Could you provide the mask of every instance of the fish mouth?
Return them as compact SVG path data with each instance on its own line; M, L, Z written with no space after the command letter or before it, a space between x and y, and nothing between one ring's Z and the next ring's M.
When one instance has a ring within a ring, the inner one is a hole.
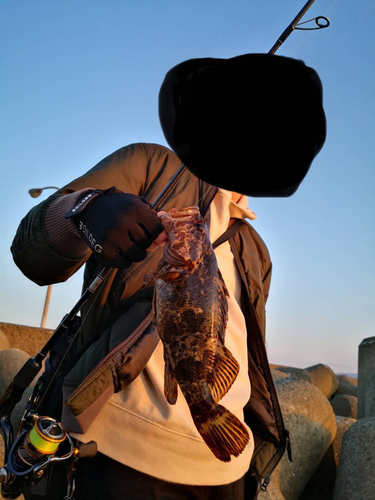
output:
M166 213L160 216L160 220L166 232L168 233L171 231L174 221L183 222L187 222L198 217L201 217L199 209L197 206L189 206L181 209L173 208Z
M200 213L199 207L193 205L182 208L172 208L166 214L161 215L160 220L165 230L168 234L168 238L164 250L164 258L167 263L172 266L184 269L184 273L193 271L197 264L196 251L199 246L199 241L195 241L193 246L191 242L192 235L191 228L195 227L199 224L204 221Z
M191 206L185 207L181 209L173 208L169 211L169 215L173 218L186 218L186 221L187 220L193 216L200 215L199 207L192 205L194 206Z

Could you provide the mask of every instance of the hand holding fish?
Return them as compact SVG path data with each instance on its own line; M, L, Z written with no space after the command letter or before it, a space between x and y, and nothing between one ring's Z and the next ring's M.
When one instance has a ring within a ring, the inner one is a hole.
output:
M157 249L158 247L162 246L166 243L168 236L167 232L164 229L157 237L147 249L146 247L146 251L153 251ZM159 218L163 216L163 215L167 213L164 211L160 211L156 213Z

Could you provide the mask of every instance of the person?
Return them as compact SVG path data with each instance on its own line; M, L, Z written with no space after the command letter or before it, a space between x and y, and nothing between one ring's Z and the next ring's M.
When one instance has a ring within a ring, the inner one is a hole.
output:
M167 236L156 212L150 206L180 166L181 161L169 148L155 144L136 143L121 148L31 210L20 223L11 248L15 263L28 278L40 285L66 281L84 264L84 290L104 266L112 270L102 286L84 305L70 356L72 360L63 377L63 388L51 390L50 402L58 396L57 410L51 406L70 434L80 442L96 441L98 450L97 456L79 459L76 474L75 500L108 499L222 499L239 500L257 498L261 482L265 487L273 470L283 455L288 443L288 433L284 425L265 350L265 304L269 293L272 265L266 245L250 223L256 216L247 206L247 197L210 185L187 170L166 197L158 211L197 205L205 218L212 244L226 233L228 238L215 248L218 265L229 292L226 345L240 364L240 371L234 383L221 402L247 426L251 438L244 451L227 463L218 460L205 444L195 428L183 395L179 392L176 405L168 405L163 392L164 378L163 347L152 319L152 286L144 286L143 277L156 269ZM66 493L65 472L54 472L46 497L51 500L64 498ZM24 493L27 500L42 498L29 491ZM235 221L241 221L229 236L227 231Z

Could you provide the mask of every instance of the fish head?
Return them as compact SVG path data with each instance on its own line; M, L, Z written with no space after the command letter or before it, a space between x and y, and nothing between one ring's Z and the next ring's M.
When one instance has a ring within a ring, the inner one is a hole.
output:
M194 206L191 206L180 209L173 208L165 214L161 216L161 222L168 235L167 241L164 247L164 259L169 265L183 268L187 271L193 271L197 265L202 259L205 253L210 246L207 227L204 219L201 215L198 207Z

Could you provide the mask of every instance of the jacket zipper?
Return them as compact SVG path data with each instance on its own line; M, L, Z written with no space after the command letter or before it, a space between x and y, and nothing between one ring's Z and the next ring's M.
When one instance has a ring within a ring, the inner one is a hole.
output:
M271 475L278 465L284 454L287 448L288 458L292 463L292 458L290 442L289 431L285 429L285 439L286 443L284 447L279 451L275 454L275 458L271 461L271 465L269 464L263 472L264 476L263 482L260 488L263 492L266 490L271 480Z
M143 333L144 330L151 324L153 312L151 311L138 326L132 333L128 338L123 341L114 348L95 366L76 388L70 397L73 397L75 393L79 391L80 388L84 385L86 381L94 375L105 363L109 358L125 345L129 342L129 347L131 347L139 337L136 336L139 332Z

